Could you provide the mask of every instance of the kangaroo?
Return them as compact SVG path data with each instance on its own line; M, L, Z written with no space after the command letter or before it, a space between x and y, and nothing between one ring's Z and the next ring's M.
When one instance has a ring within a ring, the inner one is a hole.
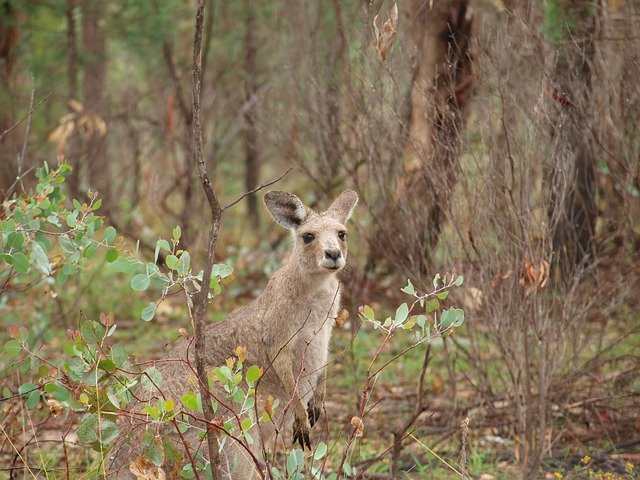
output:
M296 195L280 191L270 191L264 195L265 204L273 219L292 233L293 249L289 259L272 277L262 294L247 305L231 312L225 320L208 326L205 332L205 360L208 369L223 365L239 345L247 349L246 365L257 364L265 370L256 389L257 404L270 396L278 401L274 422L262 423L258 431L251 430L251 435L258 440L251 448L257 458L261 458L279 434L292 430L293 442L311 449L310 430L320 415L326 392L325 372L331 333L339 309L341 288L337 274L345 267L347 256L347 224L359 197L353 190L346 190L321 214L304 205ZM181 396L188 391L196 391L192 371L185 360L195 366L191 342L184 338L167 357L172 361L159 361L156 365L165 380L156 397L172 398L177 406ZM122 429L124 433L113 450L109 465L109 479L133 479L129 466L134 459L142 454L139 440L144 430L144 422L128 419ZM236 480L255 478L256 467L248 451L227 437L221 453L221 467L225 477ZM186 440L193 450L207 448L197 436L193 435ZM177 433L168 431L156 432L162 437ZM223 389L211 393L224 399ZM136 394L141 403L151 398ZM183 451L183 460L179 468L189 460ZM162 468L177 470L167 462ZM140 402L130 410L141 411ZM176 445L184 450L184 442L176 441Z

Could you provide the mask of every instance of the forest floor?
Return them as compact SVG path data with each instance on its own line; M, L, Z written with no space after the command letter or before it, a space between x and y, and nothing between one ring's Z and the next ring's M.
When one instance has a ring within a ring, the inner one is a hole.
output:
M458 359L453 373L446 362L446 346L440 338L433 342L432 361L427 372L425 388L427 407L416 422L417 428L404 442L398 458L399 478L430 479L460 478L461 463L471 478L486 480L510 479L520 475L513 429L514 420L509 398L504 394L496 394L489 399L479 394L466 372L463 359ZM640 466L640 420L630 424L625 415L616 415L616 409L637 404L638 391L630 403L622 399L615 405L606 405L612 399L605 396L593 398L580 394L579 382L598 385L597 393L612 387L617 382L638 382L627 373L637 371L637 366L621 361L612 368L596 369L573 385L570 410L552 404L549 445L539 478L612 480L619 479L637 479ZM331 348L325 416L314 430L314 442L325 441L329 447L329 472L336 468L344 444L351 430L350 419L357 414L367 365L380 343L380 332L366 327L361 328L353 341L352 322L357 322L355 306L347 305L352 313L349 322L341 329L335 329ZM364 420L364 436L357 441L348 461L360 470L367 467L367 479L387 478L390 456L385 453L394 443L393 433L411 414L416 403L416 379L420 374L424 351L416 348L381 373L369 402L370 408ZM79 280L84 295L93 298L101 309L112 308L116 313L117 332L112 339L124 346L139 359L148 360L161 357L179 336L178 329L186 326L186 314L182 300L174 296L161 303L152 325L130 316L137 308L123 292L127 287L114 282L115 296L101 297L101 281L87 284ZM243 263L236 267L243 275L226 286L226 293L214 300L211 306L211 320L224 318L228 312L252 299L264 285L266 274L243 269ZM75 437L68 419L58 417L39 431L38 440L41 445L55 444L66 431L72 444ZM380 305L396 305L400 297L396 290L380 286L376 291L367 293ZM0 465L17 465L14 447L0 440ZM86 449L70 446L69 457L80 465L87 464ZM383 353L389 358L401 352L408 344L398 340L384 348ZM627 345L640 345L640 333L636 333L625 340ZM54 449L43 448L51 457L60 456L59 442ZM460 426L465 417L469 419L468 429L463 439ZM54 340L47 344L54 356L60 343ZM464 344L465 332L456 332L456 340ZM15 478L0 469L0 479ZM89 309L84 315L91 317L97 313ZM12 413L6 405L3 413L8 417ZM118 295L126 301L118 302Z

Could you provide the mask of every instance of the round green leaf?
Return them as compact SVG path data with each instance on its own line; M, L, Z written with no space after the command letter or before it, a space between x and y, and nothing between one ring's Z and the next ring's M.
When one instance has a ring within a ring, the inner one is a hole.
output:
M151 392L155 391L157 387L161 386L163 380L162 375L159 370L155 367L150 367L142 373L141 380L141 384L144 389Z
M108 245L112 245L116 237L116 231L114 227L110 226L105 229L104 234L104 242Z
M157 307L157 306L154 302L150 302L149 305L142 310L141 315L142 320L146 321L150 321L154 318Z
M254 383L258 380L262 373L260 368L256 365L252 365L247 371L245 377L247 382Z
M145 274L138 274L132 278L131 283L131 288L135 291L145 291L149 287L150 283L150 278Z
M107 250L106 255L106 260L108 263L112 263L116 260L117 260L119 255L117 250L115 248L111 248Z
M19 252L14 254L8 255L8 263L12 265L18 273L26 273L29 269L29 261L27 257L23 253Z
M313 457L316 461L320 460L326 455L327 451L327 445L323 442L322 442L317 445Z
M4 344L4 350L10 358L17 356L20 353L21 347L18 341L14 339L10 340Z

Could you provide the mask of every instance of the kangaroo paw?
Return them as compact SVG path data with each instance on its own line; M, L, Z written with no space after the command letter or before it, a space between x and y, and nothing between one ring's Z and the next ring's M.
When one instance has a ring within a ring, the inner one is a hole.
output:
M297 442L299 443L303 450L307 447L311 451L310 432L310 427L308 422L306 418L301 419L297 417L294 421L293 428L293 445Z

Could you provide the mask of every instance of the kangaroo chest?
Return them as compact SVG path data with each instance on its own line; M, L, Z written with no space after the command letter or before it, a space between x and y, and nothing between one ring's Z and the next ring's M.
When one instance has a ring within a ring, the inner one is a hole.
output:
M300 309L296 314L296 318L293 323L297 325L297 332L292 340L295 346L292 358L292 369L294 376L298 381L299 393L305 404L311 397L316 387L319 376L323 373L327 363L329 344L332 330L340 303L340 294L339 287L337 283L332 289L330 285L319 291L312 308Z

